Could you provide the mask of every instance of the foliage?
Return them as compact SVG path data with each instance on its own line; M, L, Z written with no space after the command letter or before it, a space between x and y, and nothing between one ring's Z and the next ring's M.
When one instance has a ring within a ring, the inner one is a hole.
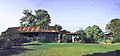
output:
M112 35L118 38L119 38L119 43L120 41L120 19L116 18L114 19L112 19L106 26L106 30L108 30L111 34L112 32Z
M95 43L93 42L97 43L101 41L102 39L103 37L104 39L104 35L103 31L98 27L100 26L94 25L91 27L90 26L85 29L85 32L88 39L89 37L90 41L90 42Z
M2 32L1 36L0 34L0 39L5 39L9 38L10 34L6 33L7 32Z
M24 43L30 42L32 41L27 39L29 38L25 37L17 37L19 38L15 38L11 41L13 41L13 45L15 46L19 46L23 44Z
M112 44L113 43L117 43L118 42L118 38L114 37L106 37L108 38L104 38L102 41L102 42L107 44L108 43Z
M85 34L84 30L81 29L77 31L74 33L79 34L79 38L75 38L78 40L76 41L82 40L80 41L84 43L86 41L84 41L86 37L86 32Z
M12 40L19 37L20 35L16 33L12 34L14 33L6 32L2 32L1 37L0 35L0 39L11 39Z
M41 56L39 55L44 56L82 56L86 54L99 53L101 53L102 51L102 53L110 51L119 50L120 49L120 45L118 44L119 45L115 44L88 44L76 43L72 44L74 43L42 43L44 44L33 46L24 46L24 48L32 49L34 50L29 50L26 52L21 53L15 56Z
M59 32L60 30L61 32L62 26L58 24L55 24L55 27L59 27L57 28Z
M76 31L75 33L80 35L80 38L84 38L85 37L85 33L84 30L81 29L81 30Z
M4 43L5 43L6 39L0 39L0 49Z
M81 36L79 36L81 40L81 42L88 43L100 43L104 37L104 33L103 32L99 27L100 26L94 25L92 27L90 26L88 27L84 30L79 30L75 32Z
M22 37L18 34L17 33L15 34L16 33L13 34L8 32L4 32L1 34L0 41L0 45L2 45L6 43L7 39L10 39L12 41L13 45L21 45L21 44L26 42L30 42L26 37Z
M11 49L12 47L12 41L9 39L7 39L4 44L3 44L1 48L5 50L6 49Z
M37 9L39 10L35 10L35 15L31 13L33 12L30 10L24 10L23 13L25 16L23 16L20 20L21 27L22 26L47 26L50 25L48 24L52 22L51 21L50 16L47 11L42 9Z
M109 37L112 44L113 43L117 43L118 41L118 39L114 37Z

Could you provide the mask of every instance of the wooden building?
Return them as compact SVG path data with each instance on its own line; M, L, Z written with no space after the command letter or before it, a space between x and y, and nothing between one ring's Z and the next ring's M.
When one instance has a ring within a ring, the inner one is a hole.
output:
M74 43L76 40L76 36L78 36L78 34L72 33L65 33L66 38L68 38L68 42L70 42Z
M6 30L7 33L12 34L18 34L22 37L27 37L29 39L36 39L40 42L50 42L48 43L53 42L60 42L60 32L62 28L60 27L62 26L51 26L41 27L37 26L35 27L11 27Z
M105 38L114 37L115 37L112 32L105 32L104 35Z

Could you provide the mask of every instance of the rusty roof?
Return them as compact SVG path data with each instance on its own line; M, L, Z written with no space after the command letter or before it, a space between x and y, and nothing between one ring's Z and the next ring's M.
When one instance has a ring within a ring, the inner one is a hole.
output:
M23 32L59 32L59 30L60 32L59 27L55 26L49 26L45 27L11 27L6 30L6 32L14 32L12 33L18 32L16 33L20 32L22 33Z

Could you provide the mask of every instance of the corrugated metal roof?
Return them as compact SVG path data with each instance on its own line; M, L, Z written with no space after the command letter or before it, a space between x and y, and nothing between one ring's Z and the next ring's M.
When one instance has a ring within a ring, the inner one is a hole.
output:
M59 32L59 27L55 26L48 26L46 27L11 27L6 30L8 32Z

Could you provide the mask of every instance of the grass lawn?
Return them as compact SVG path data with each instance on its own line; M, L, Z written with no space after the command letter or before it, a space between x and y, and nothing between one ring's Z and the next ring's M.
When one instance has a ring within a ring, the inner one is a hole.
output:
M31 49L33 50L30 50L23 52L19 54L16 55L19 56L81 56L87 54L97 53L102 52L104 53L105 52L119 50L120 49L120 45L118 44L114 45L116 44L90 44L76 43L44 43L40 45L28 45L24 46L24 48Z

